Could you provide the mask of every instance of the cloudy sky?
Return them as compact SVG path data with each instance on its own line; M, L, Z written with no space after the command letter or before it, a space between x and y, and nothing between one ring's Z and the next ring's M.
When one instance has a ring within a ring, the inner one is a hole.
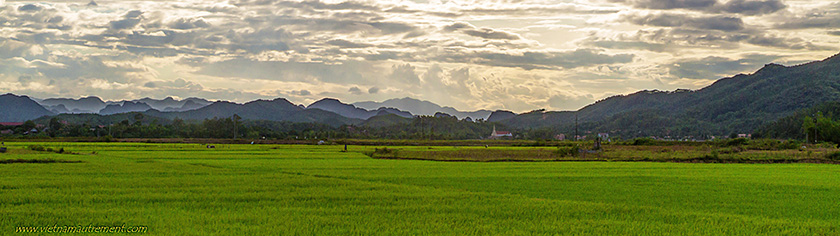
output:
M504 109L520 112L536 109L572 110L608 96L648 89L671 90L679 88L699 89L722 77L752 72L771 62L789 65L822 59L840 52L840 1L763 0L498 0L332 1L328 0L134 1L0 1L0 93L24 94L40 98L98 96L108 100L175 97L199 97L244 102L256 99L284 97L295 103L307 104L327 96L347 102L380 101L391 98L414 97L463 110Z

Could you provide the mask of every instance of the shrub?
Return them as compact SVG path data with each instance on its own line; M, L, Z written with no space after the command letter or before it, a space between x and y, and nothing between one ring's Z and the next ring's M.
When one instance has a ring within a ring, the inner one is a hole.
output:
M577 146L568 146L566 147L558 147L556 151L555 152L558 156L563 157L574 157L578 155L581 149Z
M638 146L643 145L655 145L658 143L657 141L650 138L636 138L638 139L634 139L632 145Z
M718 150L714 150L709 154L704 157L707 158L714 159L718 159L720 158Z
M828 159L836 161L840 161L840 151L835 151L837 152L832 152L825 155L826 159Z
M725 146L738 146L747 144L750 141L745 138L735 138L728 140L725 144Z
M104 136L100 137L96 140L99 142L111 142L113 141L113 137L109 135Z
M40 145L36 145L32 146L29 146L29 149L35 151L44 151L48 150L44 147Z
M727 148L723 148L716 150L714 150L721 154L729 154L738 153L744 151L745 149L741 147L736 146L736 147Z
M398 150L394 149L389 149L385 147L381 149L375 148L373 152L369 152L365 153L367 155L374 158L396 158L398 153Z
M778 145L778 149L783 150L788 149L786 150L795 149L799 149L802 145L803 144L799 141L795 140L787 140Z
M28 147L30 150L44 152L53 152L61 154L74 154L74 153L67 151L62 147L63 148L57 149L49 148L39 145L34 145Z

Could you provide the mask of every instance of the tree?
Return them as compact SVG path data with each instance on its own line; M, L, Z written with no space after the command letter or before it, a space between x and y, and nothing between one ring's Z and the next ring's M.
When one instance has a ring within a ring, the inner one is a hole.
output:
M28 120L24 122L24 123L21 127L24 131L25 132L29 131L37 126L36 125L33 120Z
M49 124L49 128L48 133L50 137L55 137L59 130L63 128L63 124L55 117L54 117L50 119Z
M237 138L238 124L239 120L241 120L241 117L236 114L234 114L232 118L233 122L233 128L234 132L233 139L235 140Z
M803 120L802 128L804 133L805 133L806 138L806 142L813 142L814 140L814 135L813 137L814 131L816 126L813 118L809 117L804 117Z

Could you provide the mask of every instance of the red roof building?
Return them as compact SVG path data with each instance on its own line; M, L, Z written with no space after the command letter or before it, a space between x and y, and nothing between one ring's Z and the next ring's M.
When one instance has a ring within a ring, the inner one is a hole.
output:
M493 131L491 134L490 139L493 139L505 137L512 137L512 133L508 131L497 131L495 127L495 126L493 127Z

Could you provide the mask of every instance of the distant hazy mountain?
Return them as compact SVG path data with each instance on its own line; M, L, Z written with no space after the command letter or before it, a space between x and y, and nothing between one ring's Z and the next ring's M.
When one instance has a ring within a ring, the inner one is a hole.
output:
M168 107L162 110L164 111L171 112L182 111L186 111L195 110L210 104L200 104L193 100L185 100L184 104L180 107L178 108Z
M128 101L124 100L120 101L104 101L97 97L93 96L79 99L59 98L52 98L36 101L47 109L55 113L98 113L107 106L112 105L122 106L126 102L138 103L143 103L154 109L172 111L183 111L196 109L210 104L211 102L205 99L193 97L181 100L177 100L171 97L166 98L161 100L146 98ZM121 111L117 107L113 107L106 111L110 112ZM137 109L127 109L132 111Z
M376 112L376 116L384 114L392 114L405 118L411 118L415 116L409 112L405 111L402 111L395 108L391 108L381 107L378 109L370 112Z
M409 118L413 115L409 112L405 112L392 108L381 108L374 110L368 110L360 108L350 104L341 103L339 100L331 98L325 98L309 105L306 109L319 109L332 112L346 117L366 120L382 112L390 113Z
M365 121L361 124L362 126L375 127L386 127L396 125L408 124L411 123L411 118L402 117L398 115L382 111L375 116L371 117Z
M24 121L38 118L42 116L55 115L43 107L33 100L26 96L19 96L12 94L0 95L0 122L22 122Z
M65 109L59 109L62 111L66 110L68 112L58 112L61 113L96 113L105 107L107 104L98 97L93 96L89 97L77 99L61 98L54 98L44 99L38 103L49 109L57 109L59 105L63 105Z
M497 111L492 112L488 118L487 117L487 121L492 122L498 122L509 119L517 116L516 115L516 114L510 111L501 110L497 110Z
M164 98L166 99L159 100L148 98L133 100L135 102L140 102L144 103L148 105L154 109L162 111L166 110L181 111L196 109L213 103L205 99L197 98L189 98L182 100L177 100L171 97ZM185 108L184 106L190 101L190 105Z
M354 119L345 117L332 112L316 109L304 109L297 106L282 98L271 100L258 100L242 104L222 101L216 102L198 109L184 112L161 112L153 110L145 113L154 116L163 117L169 119L179 118L186 120L199 120L208 119L216 117L221 118L231 117L235 114L244 119L251 120L287 121L294 122L310 122L326 124L336 126L361 123L361 119Z
M120 113L135 112L141 112L146 111L153 108L148 105L144 103L140 102L135 102L127 101L120 105L114 104L105 106L106 107L99 111L99 114L108 115Z
M481 110L470 112L465 112L459 111L451 107L442 107L434 103L428 101L424 101L406 97L407 98L395 99L391 99L381 102L375 102L371 101L352 103L357 107L365 109L372 110L382 107L386 107L395 108L400 110L409 112L416 115L422 115L431 116L438 112L449 114L455 116L460 119L463 119L470 116L473 119L487 119L490 115L492 111L485 110Z
M60 114L69 113L73 113L64 106L66 105L60 104L59 104L55 106L44 106L44 107L53 113Z

